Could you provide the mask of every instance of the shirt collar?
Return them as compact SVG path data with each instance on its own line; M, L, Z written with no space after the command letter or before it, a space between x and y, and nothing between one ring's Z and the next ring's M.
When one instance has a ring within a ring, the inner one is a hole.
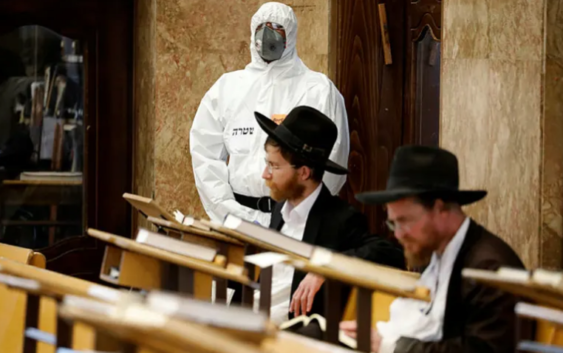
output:
M289 202L285 202L284 206L282 207L281 214L283 219L285 223L292 222L305 222L310 212L322 189L322 183L320 183L318 187L305 199L294 208Z
M433 262L439 261L444 262L454 262L461 247L463 243L470 224L470 218L466 217L459 228L454 236L447 245L443 253L440 257L435 251L432 257Z

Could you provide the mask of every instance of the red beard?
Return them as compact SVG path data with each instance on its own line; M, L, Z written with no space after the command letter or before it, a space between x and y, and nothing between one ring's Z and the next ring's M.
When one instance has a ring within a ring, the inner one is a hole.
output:
M295 173L293 177L283 184L279 184L275 183L270 180L266 180L266 184L270 189L270 194L271 198L278 202L282 202L289 199L295 199L300 197L304 192L305 186L299 184L297 178L297 173Z

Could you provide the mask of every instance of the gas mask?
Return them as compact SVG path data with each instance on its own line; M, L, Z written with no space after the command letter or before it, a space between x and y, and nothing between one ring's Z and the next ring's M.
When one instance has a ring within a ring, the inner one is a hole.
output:
M255 33L255 42L258 53L262 59L268 62L279 60L282 56L285 49L286 41L281 34L265 25Z

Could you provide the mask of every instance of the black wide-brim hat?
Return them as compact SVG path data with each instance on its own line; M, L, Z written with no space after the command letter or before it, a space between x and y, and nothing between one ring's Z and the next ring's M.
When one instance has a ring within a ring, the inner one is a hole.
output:
M437 147L419 146L404 146L397 150L391 165L390 175L387 184L386 190L382 191L361 193L356 195L356 199L367 204L384 204L415 196L432 196L448 202L455 202L461 205L471 204L485 197L488 192L483 190L459 190L459 178L458 161L455 155L448 151Z
M332 120L316 109L306 106L300 106L293 109L286 117L280 125L258 112L255 112L256 119L261 128L272 138L292 152L297 154L310 162L314 167L323 169L328 172L341 175L348 173L347 169L339 165L328 159L338 136L338 131L336 126Z

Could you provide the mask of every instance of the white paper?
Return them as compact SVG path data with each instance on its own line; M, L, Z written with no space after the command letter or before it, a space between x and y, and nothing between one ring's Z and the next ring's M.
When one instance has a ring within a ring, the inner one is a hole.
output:
M40 286L38 282L34 280L17 277L3 274L0 274L0 282L4 283L11 287L24 289L28 290L35 291L39 290Z
M150 308L167 315L172 315L178 312L180 305L179 300L175 296L162 293L153 292L149 295L147 299L147 304Z
M529 272L525 270L509 268L500 268L497 273L499 277L510 280L517 281L525 282L529 280Z
M302 260L294 259L296 260L292 260L291 263L292 266L297 269L301 269L305 267L306 266L306 262Z
M515 309L515 313L519 315L540 319L561 325L563 325L563 311L545 307L535 305L523 302L521 302L516 304Z
M185 217L182 212L178 211L180 210L175 210L174 213L175 220L179 223L182 223Z
M138 304L134 304L125 308L122 318L124 321L129 323L134 324L146 325L156 327L161 327L165 325L168 319L167 315L153 311ZM116 315L119 319L120 310L116 310Z
M120 351L108 352L97 351L87 350L75 350L67 348L61 347L62 348L57 348L56 353L120 353Z
M185 217L182 223L183 225L188 226L193 226L194 224L194 218L190 217Z
M110 270L109 276L116 279L119 278L120 273L119 269L115 267L111 267Z
M310 264L318 266L322 266L326 265L330 263L332 258L332 252L329 250L324 248L316 247L314 250L310 260Z
M110 315L115 308L114 304L111 304L88 298L70 295L66 295L63 300L63 304L72 307L78 308L92 312L96 312L105 315Z
M331 344L296 334L284 331L280 331L276 334L278 335L278 339L291 340L299 342L319 352L336 353L354 353L355 351L341 347L337 345Z
M52 159L53 155L53 151L55 132L57 123L57 119L53 117L43 117L43 126L41 138L40 159L45 160Z
M282 254L270 252L263 253L245 256L244 261L253 264L261 268L266 268L276 264L284 262L289 260L289 256Z
M36 328L30 327L26 329L25 334L26 337L37 341L51 345L55 345L56 344L56 340L55 335L47 332L42 331Z
M542 269L536 269L533 274L533 278L534 282L545 285L549 285L551 286L558 287L563 285L563 273L554 271L550 271Z
M87 293L89 296L108 302L118 302L120 298L121 294L118 290L116 290L109 288L97 285L93 285L88 288Z
M227 292L226 305L229 306L231 302L235 292L235 290L227 287ZM216 301L216 282L217 281L213 280L212 285L212 297L211 301L214 305Z
M149 234L147 230L143 229L139 229L138 233L137 234L136 241L139 243L144 243L147 239Z
M231 229L235 229L239 227L241 225L242 221L241 219L235 216L229 214L226 218L223 224L224 227Z
M116 237L115 241L115 245L124 249L128 249L129 247L129 243L127 241L120 239L118 238L120 237Z

